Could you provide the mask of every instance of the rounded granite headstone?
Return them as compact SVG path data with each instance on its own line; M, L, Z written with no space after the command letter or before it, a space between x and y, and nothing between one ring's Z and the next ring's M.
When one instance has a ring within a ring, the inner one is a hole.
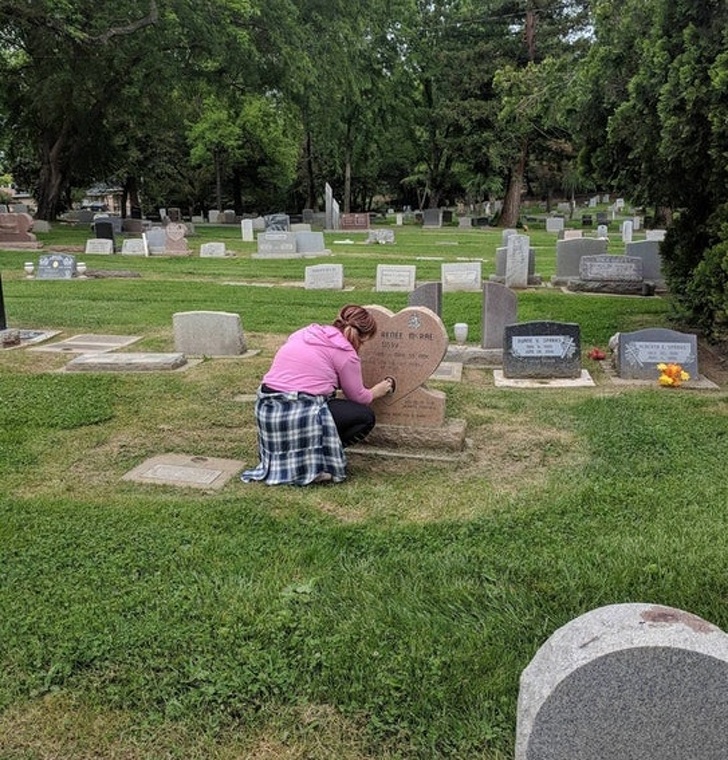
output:
M582 615L556 631L540 649L521 676L518 706L516 760L723 760L728 759L728 636L717 627L688 612L657 605L634 603L603 607Z

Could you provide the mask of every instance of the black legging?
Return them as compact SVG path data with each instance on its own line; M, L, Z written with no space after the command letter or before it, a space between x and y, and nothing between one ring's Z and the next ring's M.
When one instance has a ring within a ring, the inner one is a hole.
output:
M344 447L360 442L371 432L375 424L375 415L369 406L345 399L334 398L328 400L328 405L335 423L340 438Z

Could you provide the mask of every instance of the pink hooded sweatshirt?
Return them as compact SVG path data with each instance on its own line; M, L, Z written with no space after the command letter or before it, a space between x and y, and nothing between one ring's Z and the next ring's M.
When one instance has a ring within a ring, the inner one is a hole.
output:
M305 392L314 395L328 395L340 387L347 399L369 405L372 400L372 392L363 385L360 359L354 348L337 327L312 324L291 334L286 342L276 353L270 369L263 378L263 383L273 389L284 392Z

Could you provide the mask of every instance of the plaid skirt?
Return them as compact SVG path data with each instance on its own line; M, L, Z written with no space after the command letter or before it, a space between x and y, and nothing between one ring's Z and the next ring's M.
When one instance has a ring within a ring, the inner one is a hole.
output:
M325 396L302 393L265 393L259 388L255 408L258 430L258 443L260 462L255 468L243 472L241 478L244 482L263 481L269 485L287 484L296 485L308 485L322 472L331 473L333 483L345 480L346 456Z

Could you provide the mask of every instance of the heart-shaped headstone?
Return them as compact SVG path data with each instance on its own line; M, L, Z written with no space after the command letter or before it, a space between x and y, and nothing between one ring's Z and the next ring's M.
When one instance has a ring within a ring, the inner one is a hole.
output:
M395 403L423 384L440 364L448 349L448 336L441 319L431 310L425 307L412 306L395 313L381 306L374 305L365 307L373 314L377 324L377 335L363 343L360 351L363 379L366 386L370 387L388 376L395 378L397 387L394 393L381 399L387 405Z
M171 222L166 227L166 234L169 239L176 242L180 241L185 237L187 230L185 225L181 223Z

